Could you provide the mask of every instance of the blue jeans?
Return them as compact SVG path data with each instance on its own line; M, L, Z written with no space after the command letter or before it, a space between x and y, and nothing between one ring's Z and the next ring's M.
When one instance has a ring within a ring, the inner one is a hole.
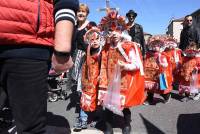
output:
M81 109L80 111L80 115L79 116L81 121L87 122L88 118L88 116L87 112L86 112Z

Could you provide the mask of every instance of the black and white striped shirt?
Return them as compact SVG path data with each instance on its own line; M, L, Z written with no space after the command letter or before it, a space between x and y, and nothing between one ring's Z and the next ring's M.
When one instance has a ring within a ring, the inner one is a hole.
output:
M76 18L75 16L77 11L79 7L79 1L77 0L54 0L54 9L55 23L56 23L62 20L67 20L71 21L75 26L76 23Z

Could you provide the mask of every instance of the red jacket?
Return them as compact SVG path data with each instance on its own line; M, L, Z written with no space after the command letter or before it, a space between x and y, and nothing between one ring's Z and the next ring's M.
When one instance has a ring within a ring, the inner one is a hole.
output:
M0 45L11 44L36 44L40 45L53 46L54 27L53 12L53 7L52 0L0 0Z

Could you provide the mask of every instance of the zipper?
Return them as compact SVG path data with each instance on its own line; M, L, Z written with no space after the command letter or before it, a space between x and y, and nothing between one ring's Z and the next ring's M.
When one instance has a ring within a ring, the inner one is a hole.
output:
M38 8L37 19L36 32L40 31L39 30L40 24L40 0L38 0Z

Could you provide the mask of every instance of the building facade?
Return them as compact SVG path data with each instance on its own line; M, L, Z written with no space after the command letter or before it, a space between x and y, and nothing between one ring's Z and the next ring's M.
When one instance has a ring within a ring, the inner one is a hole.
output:
M172 37L177 40L178 44L180 41L180 34L183 28L183 23L182 25L184 18L179 18L181 19L172 19L169 24L167 28L167 30L166 34Z
M197 10L191 14L193 18L193 23L198 29L200 35L200 9Z
M151 37L153 36L149 33L144 32L145 45L146 44L147 44L150 37Z
M183 25L182 24L184 20L184 17L177 19L172 19L169 24L167 28L167 30L166 34L176 39L179 44L180 40L180 34L183 28ZM197 10L192 13L191 14L193 18L193 24L198 28L199 34L200 32L200 9Z

